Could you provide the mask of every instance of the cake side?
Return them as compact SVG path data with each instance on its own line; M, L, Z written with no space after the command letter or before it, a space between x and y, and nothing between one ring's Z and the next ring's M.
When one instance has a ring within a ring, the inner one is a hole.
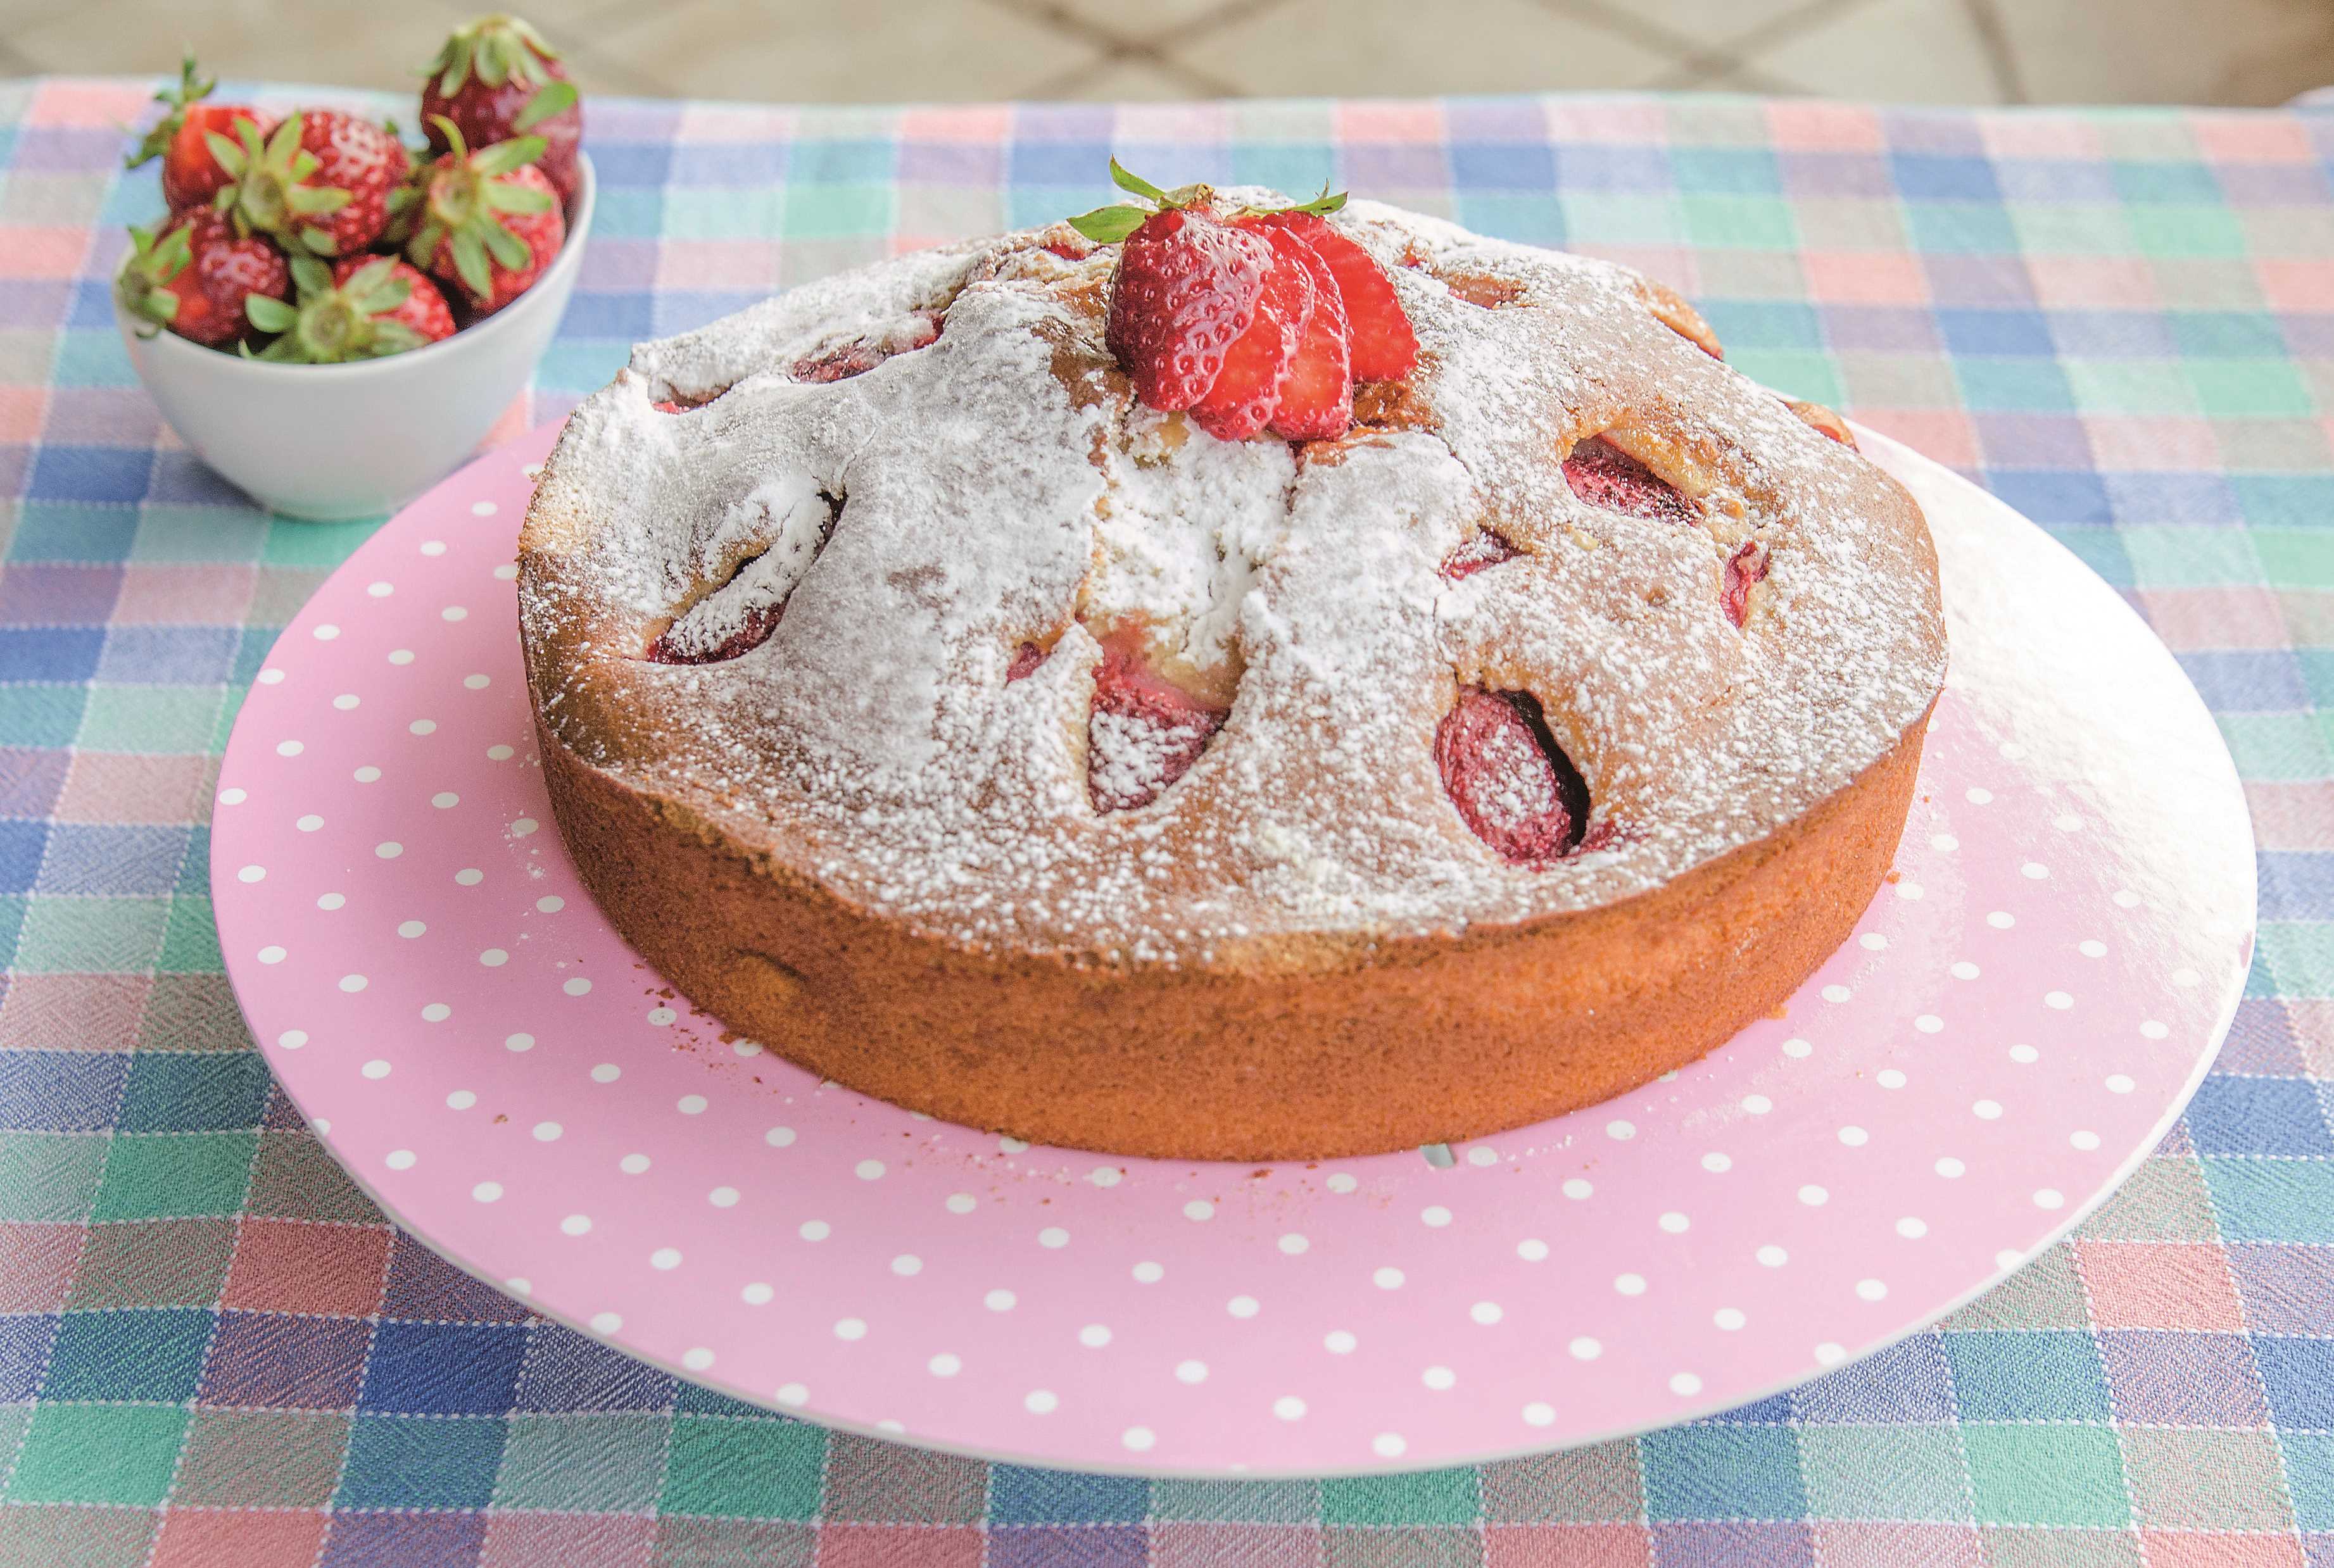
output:
M554 810L584 880L611 919L665 978L729 1026L823 1077L914 1111L1037 1142L1148 1157L1238 1160L1332 1158L1484 1136L1607 1099L1699 1057L1778 1007L1847 937L1887 871L1914 791L1926 714L1857 779L1773 836L1704 863L1658 889L1600 907L1457 936L1405 938L1291 964L1285 972L1239 976L1178 968L1083 966L1056 955L972 953L854 907L672 799L641 790L574 755L546 728L542 753Z

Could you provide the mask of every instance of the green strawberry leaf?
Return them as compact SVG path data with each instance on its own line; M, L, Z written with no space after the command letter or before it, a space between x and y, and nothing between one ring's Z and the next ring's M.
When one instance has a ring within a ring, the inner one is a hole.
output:
M1127 203L1103 207L1071 217L1068 221L1082 236L1099 244L1114 244L1124 241L1151 214Z
M548 144L540 136L524 136L494 145L481 152L471 160L472 168L484 176L491 178L507 174L539 159Z
M287 204L294 213L303 216L317 216L336 212L349 204L352 197L351 191L340 188L295 185L286 191Z
M301 298L306 299L329 291L332 285L331 269L313 256L294 256L289 259L289 267Z
M532 263L532 253L526 243L499 223L493 223L483 226L481 233L485 245L497 262L508 271L518 272L526 270Z
M486 206L497 211L534 214L550 211L557 205L555 196L550 191L501 180L492 180L483 186L482 197Z
M1322 190L1314 199L1287 209L1295 212L1324 216L1341 210L1347 203L1348 196L1345 191L1331 193L1326 181Z
M535 92L513 123L513 130L521 132L527 131L546 120L561 113L575 103L578 95L574 84L564 81L555 81Z
M287 331L298 321L298 311L283 302L266 295L254 293L247 296L245 303L245 313L254 327L264 332L275 333Z
M458 33L448 43L445 54L447 63L438 83L440 97L449 98L459 90L470 73L473 51L471 37L465 33Z
M1162 206L1169 205L1169 193L1126 169L1114 156L1109 161L1110 178L1117 188Z
M205 145L222 169L234 178L240 178L249 166L246 150L234 140L217 131L207 131L204 137Z
M492 274L485 243L475 230L464 229L452 234L450 246L458 274L475 297L482 301L490 298L492 293Z
M430 341L422 334L400 322L380 322L375 324L373 341L369 351L374 357L382 357L423 347Z

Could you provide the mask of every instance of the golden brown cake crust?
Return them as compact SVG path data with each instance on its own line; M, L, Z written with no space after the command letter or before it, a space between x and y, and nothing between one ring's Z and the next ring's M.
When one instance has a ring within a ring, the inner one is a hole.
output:
M822 890L751 856L697 814L581 762L545 733L543 758L554 809L584 880L611 918L667 980L732 1027L819 1074L878 1098L1028 1141L1145 1157L1235 1159L1324 1159L1474 1138L1595 1103L1698 1058L1780 1004L1847 938L1888 869L1914 787L1926 717L1852 784L1779 832L1632 899L1524 925L1388 945L1363 959L1308 974L1253 977L1166 969L1081 969L1057 957L968 954L844 905Z
M1364 422L1337 442L1225 444L1133 403L1101 336L1109 265L1063 226L910 256L805 288L698 333L637 349L632 367L577 410L545 470L520 542L521 630L555 811L582 873L620 930L680 988L729 1025L818 1073L906 1106L1027 1139L1133 1154L1241 1159L1326 1157L1480 1135L1604 1099L1702 1053L1777 1004L1844 938L1881 880L1903 822L1945 653L1934 552L1916 505L1892 478L1716 360L1709 328L1677 297L1610 265L1484 240L1437 221L1359 202L1338 220L1386 266L1422 342L1418 374L1356 399ZM1526 695L1587 786L1588 837L1559 861L1511 863L1454 808L1435 759L1437 724L1468 688ZM1105 636L1229 716L1186 772L1153 790L1119 785L1157 761L1107 728L1093 697ZM1683 499L1679 512L1632 515L1567 479L1565 457L1592 440L1620 449Z

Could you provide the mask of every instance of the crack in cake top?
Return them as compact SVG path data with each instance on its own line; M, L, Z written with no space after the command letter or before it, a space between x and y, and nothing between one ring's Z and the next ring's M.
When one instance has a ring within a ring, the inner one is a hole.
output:
M1666 293L1617 265L1480 237L1442 221L1360 201L1334 220L1384 265L1417 333L1421 361L1409 383L1360 389L1361 422L1337 440L1224 442L1135 402L1102 340L1111 257L1061 225L903 256L805 286L692 333L637 348L628 369L576 410L545 472L522 536L521 626L540 719L580 759L695 815L776 871L949 944L1098 963L1257 969L1331 967L1387 942L1592 909L1767 837L1853 782L1922 722L1943 679L1944 643L1933 550L1915 504L1883 472L1664 323ZM1470 689L1518 695L1587 786L1577 848L1546 864L1511 864L1463 818L1437 766L1437 726ZM1098 697L1124 666L1188 705L1140 734ZM1595 476L1647 471L1687 508L1631 508Z

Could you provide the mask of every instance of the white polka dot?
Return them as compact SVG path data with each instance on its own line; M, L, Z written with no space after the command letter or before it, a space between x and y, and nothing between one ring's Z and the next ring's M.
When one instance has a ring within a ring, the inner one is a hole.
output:
M1634 1273L1623 1273L1615 1277L1613 1283L1615 1290L1625 1296L1635 1296L1644 1294L1648 1287L1646 1280L1640 1275Z
M425 1021L433 1023L441 1022L450 1016L451 1009L448 1005L440 1003L432 1003L424 1006L420 1014Z
M1938 1176L1950 1179L1956 1179L1965 1174L1967 1168L1963 1161L1955 1157L1944 1156L1936 1160L1934 1169Z
M1897 1235L1905 1239L1920 1239L1927 1235L1928 1227L1925 1222L1915 1217L1907 1216L1898 1219L1895 1227Z
M1199 1384L1206 1380L1209 1370L1204 1362L1195 1360L1186 1360L1178 1363L1174 1370L1174 1376L1184 1384Z
M477 885L483 879L483 872L475 868L464 868L457 872L454 879L458 884L466 887Z
M539 829L540 824L538 821L530 817L521 817L512 822L509 827L509 833L515 837L529 836Z
M1901 899L1911 901L1920 900L1924 895L1924 887L1916 880L1905 880L1895 884L1895 895Z
M2112 1092L2118 1094L2127 1094L2132 1092L2136 1087L2136 1082L2128 1075L2118 1073L2108 1076L2105 1081L2105 1086Z
M2168 1026L2160 1021L2153 1019L2142 1021L2139 1026L2139 1032L2144 1037L2154 1040L2165 1039L2169 1034Z
M280 684L286 677L286 672L280 668L269 667L262 669L256 678L259 684L271 685Z
M384 1163L392 1170L403 1170L412 1168L417 1161L417 1157L412 1150L400 1149L390 1152L385 1158Z
M444 554L447 547L443 541L432 539L424 542L420 545L420 553L429 557L437 557Z
M2101 1146L2100 1136L2095 1132L2088 1130L2076 1130L2069 1135L2070 1145L2078 1150L2088 1152L2096 1150Z
M1023 1140L1008 1136L1000 1136L998 1140L999 1151L1008 1154L1017 1154L1027 1151L1030 1145Z
M1383 1265L1376 1268L1372 1275L1373 1283L1379 1288L1384 1290L1393 1290L1402 1288L1406 1277L1402 1269L1390 1265Z
M669 1271L678 1267L682 1260L682 1255L678 1249L668 1246L656 1249L650 1255L649 1261L651 1267L660 1271Z
M471 504L470 511L474 515L487 516L496 515L497 508L496 502L481 499Z
M1112 1333L1108 1326L1098 1323L1091 1323L1084 1326L1078 1331L1077 1338L1080 1344L1085 1348L1097 1349L1105 1347L1111 1342Z
M1430 1227L1436 1228L1447 1227L1451 1224L1452 1217L1449 1208L1440 1206L1430 1206L1422 1211L1420 1217L1423 1223Z
M555 1121L544 1121L535 1124L532 1130L532 1135L538 1141L547 1142L558 1140L564 1134L564 1125Z
M1828 1201L1828 1190L1818 1184L1806 1184L1798 1188L1798 1199L1803 1205L1809 1207L1821 1207Z
M790 1408L799 1408L807 1402L809 1392L805 1385L799 1382L791 1381L779 1386L775 1394L777 1402Z
M1683 1234L1690 1227L1690 1219L1685 1214L1676 1211L1668 1211L1661 1215L1657 1221L1659 1228L1668 1234Z
M1495 1149L1486 1145L1476 1145L1469 1150L1467 1157L1469 1164L1480 1168L1487 1168L1498 1163L1500 1158Z
M1972 803L1983 805L1991 803L1993 797L1991 792L1982 787L1972 787L1965 792L1965 798Z
M567 1216L560 1223L560 1227L564 1234L573 1236L579 1236L586 1234L591 1230L593 1222L589 1217L579 1213Z
M1869 1141L1869 1133L1864 1128L1851 1124L1841 1127L1837 1135L1839 1142L1847 1147L1862 1147Z
M1001 1313L1012 1310L1018 1303L1017 1294L1008 1289L996 1288L987 1292L983 1298L985 1306L991 1312Z
M2085 957L2097 959L2104 957L2108 949L2104 942L2095 939L2088 939L2079 943L2078 950Z
M1625 1141L1635 1137L1636 1130L1633 1123L1625 1120L1615 1119L1607 1122L1605 1129L1607 1137L1615 1140Z
M1876 1278L1866 1278L1857 1282L1855 1287L1856 1294L1861 1299L1867 1302L1877 1302L1885 1299L1887 1294L1887 1288L1885 1283Z
M1422 1381L1430 1390L1445 1391L1455 1386L1457 1380L1455 1373L1449 1368L1438 1365L1426 1368L1422 1371Z
M1788 1261L1789 1255L1786 1250L1779 1246L1769 1244L1759 1246L1755 1255L1756 1260L1763 1266L1772 1268L1783 1266Z
M1351 1193L1358 1188L1358 1178L1347 1172L1337 1172L1329 1176L1325 1184L1328 1190L1340 1195Z
M1813 1047L1811 1043L1803 1038L1794 1037L1784 1042L1781 1048L1785 1055L1797 1059L1803 1059L1812 1054Z
M673 1008L660 1006L651 1010L645 1016L648 1023L653 1026L663 1027L669 1026L677 1021L678 1014Z
M466 689L478 690L487 688L490 684L490 677L481 673L474 673L465 677L462 683Z
M603 1063L594 1065L590 1071L589 1075L593 1082L602 1084L616 1082L622 1075L622 1069L614 1063Z
M1841 1345L1831 1342L1823 1342L1813 1347L1813 1356L1818 1364L1827 1367L1837 1366L1846 1359L1846 1351Z
M1357 1337L1349 1331L1336 1330L1329 1332L1325 1337L1324 1347L1332 1354L1343 1355L1352 1353L1358 1346Z
M1934 1015L1920 1015L1914 1020L1914 1027L1921 1032L1930 1034L1941 1032L1944 1026L1943 1019Z
M2049 871L2048 867L2039 862L2028 861L2021 865L2021 875L2030 880L2042 880L2049 877Z
M1535 1427L1545 1427L1552 1424L1555 1419L1556 1413L1552 1407L1544 1402L1535 1401L1524 1405L1521 1414L1526 1423Z
M1122 1181L1124 1173L1118 1167L1104 1166L1096 1168L1088 1173L1086 1179L1095 1187L1106 1188L1114 1187Z
M963 1368L960 1357L950 1352L941 1352L934 1355L928 1361L927 1367L931 1375L944 1379L954 1377Z
M2054 1188L2046 1188L2036 1190L2032 1198L2036 1207L2048 1210L2054 1210L2064 1207L2065 1199L2063 1193Z
M1147 1451L1154 1446L1155 1436L1150 1429L1139 1426L1127 1428L1121 1435L1122 1445L1132 1451L1141 1452Z
M281 963L287 956L287 950L280 945L268 945L258 949L256 957L262 965L273 965Z
M650 1156L635 1152L623 1156L618 1162L620 1170L626 1175L641 1175L651 1168L652 1162Z
M1715 1174L1722 1174L1731 1170L1732 1163L1731 1157L1721 1151L1710 1151L1702 1156L1700 1163L1703 1170Z
M708 1109L709 1102L706 1097L699 1094L690 1094L680 1097L676 1103L676 1109L683 1115L699 1115ZM880 1164L876 1174L881 1175Z
M804 1221L798 1227L797 1234L804 1240L815 1243L825 1239L832 1234L832 1228L828 1222L817 1219Z
M1981 1120L1992 1121L2001 1119L2004 1110L1999 1102L1989 1099L1982 1099L1973 1103L1972 1109L1972 1114Z
M1834 1004L1844 1004L1851 999L1852 994L1849 988L1844 986L1834 984L1826 986L1820 993L1824 999Z
M1695 1373L1682 1371L1673 1375L1669 1380L1669 1388L1673 1393L1683 1397L1689 1397L1699 1393L1702 1386L1702 1380Z
M1731 1307L1722 1307L1713 1313L1712 1321L1715 1327L1726 1332L1737 1332L1747 1325L1747 1315L1739 1309Z
M718 1186L708 1192L708 1202L713 1207L719 1208L734 1207L741 1201L741 1194L734 1187ZM895 1272L898 1265L895 1259Z
M1373 1452L1382 1457L1398 1457L1406 1451L1406 1440L1399 1434L1389 1432L1376 1434L1372 1440Z
M2073 999L2070 995L2063 991L2054 990L2046 994L2043 999L2046 1005L2054 1010L2067 1010L2073 1006Z
M1859 945L1869 950L1876 951L1885 950L1888 945L1886 936L1877 932L1867 932L1861 935L1858 938Z
M400 923L396 929L399 937L410 939L419 938L426 933L427 928L423 921L410 919Z
M1067 1229L1057 1227L1047 1227L1037 1232L1037 1240L1040 1246L1048 1249L1060 1249L1066 1246L1071 1239Z
M1994 1260L1998 1267L2005 1270L2013 1268L2023 1263L2023 1255L2016 1249L2003 1249L1996 1253Z
M1999 748L2000 755L2007 760L2019 760L2026 755L2027 749L2022 744L2013 740L2001 743Z
M612 1312L602 1312L594 1314L589 1321L589 1326L596 1332L603 1335L612 1334L619 1331L623 1324L621 1315Z
M2008 912L1996 910L1989 913L1986 917L1988 926L1996 929L2008 929L2014 926L2015 922L2014 917Z
M1582 1178L1570 1178L1562 1182L1561 1190L1566 1198L1576 1200L1584 1200L1593 1195L1594 1188L1590 1182Z
M1214 1204L1202 1199L1193 1199L1184 1204L1182 1211L1187 1219L1194 1221L1204 1221L1211 1218L1215 1212Z
M310 1119L309 1126L319 1137L329 1134L332 1124L328 1119L321 1117Z
M279 742L275 749L278 755L286 757L291 757L300 755L304 748L303 743L295 739L288 739Z
M943 1204L950 1213L960 1215L972 1213L978 1204L971 1194L957 1193L950 1196ZM791 1135L787 1140L792 1141Z
M296 1050L304 1046L310 1038L306 1032L299 1029L288 1029L278 1034L276 1043L280 1048L286 1050Z
M388 661L393 665L402 667L413 662L416 656L410 649L398 649L391 651L387 656Z
M1277 1418L1286 1421L1300 1420L1307 1412L1307 1404L1302 1399L1293 1395L1282 1395L1275 1399L1271 1407L1273 1413Z
M906 1430L904 1424L896 1419L882 1419L875 1423L878 1430L893 1435L903 1435Z
M1235 1318L1245 1320L1257 1316L1260 1310L1260 1304L1255 1297L1244 1294L1233 1296L1226 1304L1227 1313Z
M715 1354L709 1348L695 1347L685 1352L681 1359L682 1365L687 1371L702 1371L710 1368L715 1361Z
M833 1327L834 1336L847 1342L855 1342L864 1337L869 1327L863 1320L854 1317L846 1317L837 1321Z
M570 996L582 996L588 994L593 988L593 981L580 976L570 978L564 982L562 987L564 993Z
M1309 1249L1309 1240L1305 1235L1292 1232L1280 1236L1277 1244L1279 1251L1286 1255L1300 1255Z
M477 1183L470 1193L474 1200L482 1203L491 1203L498 1200L505 1194L501 1183L488 1180Z
M488 948L478 954L478 961L482 967L498 967L507 963L509 956L506 950L497 948Z
M2202 983L2203 976L2199 971L2192 967L2183 967L2174 970L2170 977L2175 985L2185 988L2193 987Z
M1486 1300L1474 1303L1470 1309L1470 1318L1479 1325L1490 1326L1499 1323L1504 1316L1503 1308L1497 1303Z
M449 622L458 622L467 618L468 611L462 606L448 606L440 611L441 618Z
M1058 1406L1058 1398L1053 1391L1040 1389L1032 1390L1025 1396L1023 1402L1026 1409L1034 1414L1046 1414L1054 1411Z
M1571 1340L1567 1348L1571 1356L1580 1361L1593 1361L1601 1356L1603 1349L1601 1342L1594 1337L1579 1336Z
M506 1035L504 1044L507 1051L514 1053L524 1053L532 1049L536 1043L534 1034L525 1032L516 1032Z
M1940 852L1952 852L1959 849L1959 842L1953 834L1941 832L1932 836L1931 841L1932 848Z
M217 798L220 803L231 806L242 804L248 799L247 792L239 787L229 787L219 792Z
M1518 1255L1526 1262L1536 1263L1544 1261L1551 1255L1548 1244L1538 1238L1528 1238L1519 1243L1516 1249Z
M1132 1277L1139 1284L1155 1284L1164 1277L1165 1271L1163 1265L1154 1261L1146 1260L1136 1263L1132 1269Z
M312 635L316 640L328 641L336 639L340 634L341 630L337 625L330 623L320 623L312 629Z
M488 748L487 754L489 760L499 761L507 760L515 755L514 748L506 745L496 745Z
M433 734L437 726L433 719L419 718L412 721L408 726L410 733L424 736Z
M362 1075L367 1079L378 1081L390 1075L392 1069L391 1064L387 1060L376 1058L364 1063L360 1069Z
M1880 1087L1892 1090L1904 1088L1908 1081L1907 1076L1903 1071L1894 1068L1886 1068L1876 1073L1876 1082Z

